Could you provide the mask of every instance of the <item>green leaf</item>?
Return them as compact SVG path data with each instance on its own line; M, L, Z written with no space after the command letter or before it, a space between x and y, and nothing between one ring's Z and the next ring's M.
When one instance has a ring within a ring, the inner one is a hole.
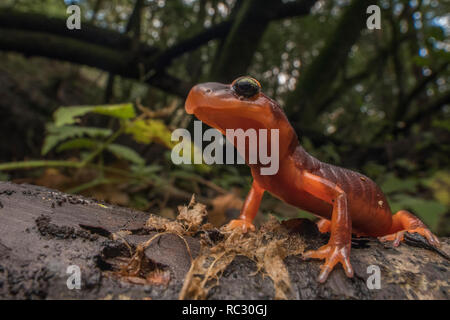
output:
M171 132L164 122L160 120L148 119L146 120L137 120L129 123L126 128L125 132L132 135L135 141L141 143L148 144L152 142L156 142L161 144L165 146L170 149L176 144L171 141Z
M81 148L89 149L93 149L97 147L101 142L92 139L86 138L77 138L70 140L63 143L55 150L58 152L75 149L83 149Z
M87 106L85 107L78 106L80 107L61 107L57 109L54 113L54 124L57 128L64 125L73 124L78 120L75 118L82 116L91 111L92 111L92 107Z
M47 129L48 133L44 141L41 153L44 155L46 154L58 144L63 141L71 138L75 138L84 136L95 137L107 137L112 134L112 130L108 129L99 128L91 127L66 126L58 127L52 124L48 124Z
M54 125L58 127L60 126L74 124L77 120L77 118L82 116L90 112L109 116L122 119L128 119L132 118L136 116L133 104L129 103L124 104L110 105L88 106L81 106L61 107L57 109L54 113Z
M145 164L145 160L135 151L132 149L128 147L117 144L110 144L105 148L119 158L121 158L132 162L136 164L142 165Z
M116 118L125 119L130 119L136 117L136 114L132 103L127 103L123 104L111 105L95 106L93 112L96 113L111 116Z

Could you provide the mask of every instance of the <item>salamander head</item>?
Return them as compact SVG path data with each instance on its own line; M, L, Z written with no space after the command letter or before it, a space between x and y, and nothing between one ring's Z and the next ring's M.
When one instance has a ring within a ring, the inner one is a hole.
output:
M261 85L256 79L246 76L234 80L231 84L212 83L214 82L198 84L192 88L186 100L185 107L187 113L193 114L202 121L224 133L225 129L262 129L279 128L279 121L283 118L287 123L287 120L278 104L261 92Z

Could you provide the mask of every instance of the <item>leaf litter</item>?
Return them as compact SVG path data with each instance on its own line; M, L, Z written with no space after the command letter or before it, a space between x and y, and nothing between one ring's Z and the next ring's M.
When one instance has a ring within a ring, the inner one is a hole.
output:
M292 297L292 289L288 271L284 261L287 256L301 254L305 248L305 243L298 233L291 233L271 214L268 221L255 232L243 233L239 230L228 231L223 227L217 231L212 224L207 222L207 214L206 206L196 202L194 195L188 205L178 207L179 215L173 220L153 215L146 222L146 229L160 232L148 240L138 245L135 252L129 261L120 271L120 276L128 278L130 282L148 284L167 284L170 279L163 271L153 268L151 272L142 273L142 270L149 269L146 265L145 250L154 240L165 234L174 234L183 239L191 260L191 266L185 277L183 285L179 295L179 299L207 299L209 291L220 284L220 279L224 271L237 255L242 255L255 262L257 270L249 276L254 276L260 273L263 277L267 276L273 281L275 292L274 299L288 299ZM193 258L188 243L185 238L187 236L191 237L200 236L201 249L197 257ZM213 241L209 235L215 232L219 232L221 236Z

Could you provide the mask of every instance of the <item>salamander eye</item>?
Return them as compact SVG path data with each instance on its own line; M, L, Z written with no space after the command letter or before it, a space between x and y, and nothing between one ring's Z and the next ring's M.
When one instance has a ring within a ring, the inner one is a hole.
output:
M259 93L261 89L261 85L260 84L257 80L253 78L248 76L244 76L237 79L232 82L231 86L233 91L234 91L239 95L248 98L250 98L254 96Z

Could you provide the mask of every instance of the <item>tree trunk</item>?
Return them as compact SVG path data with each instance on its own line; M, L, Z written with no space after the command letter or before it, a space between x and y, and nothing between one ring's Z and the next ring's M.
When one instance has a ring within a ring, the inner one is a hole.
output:
M348 55L352 47L358 40L362 31L366 26L366 20L368 16L366 12L368 6L377 2L366 0L354 0L344 10L335 27L326 40L325 44L316 58L308 66L304 66L295 89L287 98L286 104L288 115L293 122L294 127L299 128L307 128L312 123L316 123L315 118L325 110L327 106L323 106L323 103L328 97L326 93L331 92L336 79L348 59Z
M234 238L200 220L207 211L198 203L181 208L177 221L169 221L146 213L102 203L74 195L70 195L40 187L0 182L0 299L63 299L67 298L96 299L150 298L155 299L199 298L216 299L270 299L274 298L311 299L449 299L449 260L443 256L450 250L450 239L442 238L442 252L404 244L394 249L391 244L382 244L374 239L354 239L351 259L355 272L354 278L348 279L340 266L336 267L325 284L316 282L321 261L302 261L300 254L304 249L315 248L327 242L327 236L319 234L314 224L307 220L295 219L280 223L271 219L254 234ZM71 273L67 273L67 267L77 265L81 271L81 289L68 290L67 281ZM380 289L368 289L367 282L372 283L367 270L370 265L378 266L381 272ZM207 280L217 275L221 281ZM209 270L207 274L198 274L203 270ZM211 257L216 263L211 267Z
M311 8L316 1L307 0L288 3L283 5L278 1L273 0L265 1L252 0L243 2L238 11L232 27L223 44L219 46L215 61L210 77L213 81L229 83L239 76L245 75L253 59L254 54L259 46L260 41L270 22L274 20L278 16L286 16L293 15L300 16L309 14Z

